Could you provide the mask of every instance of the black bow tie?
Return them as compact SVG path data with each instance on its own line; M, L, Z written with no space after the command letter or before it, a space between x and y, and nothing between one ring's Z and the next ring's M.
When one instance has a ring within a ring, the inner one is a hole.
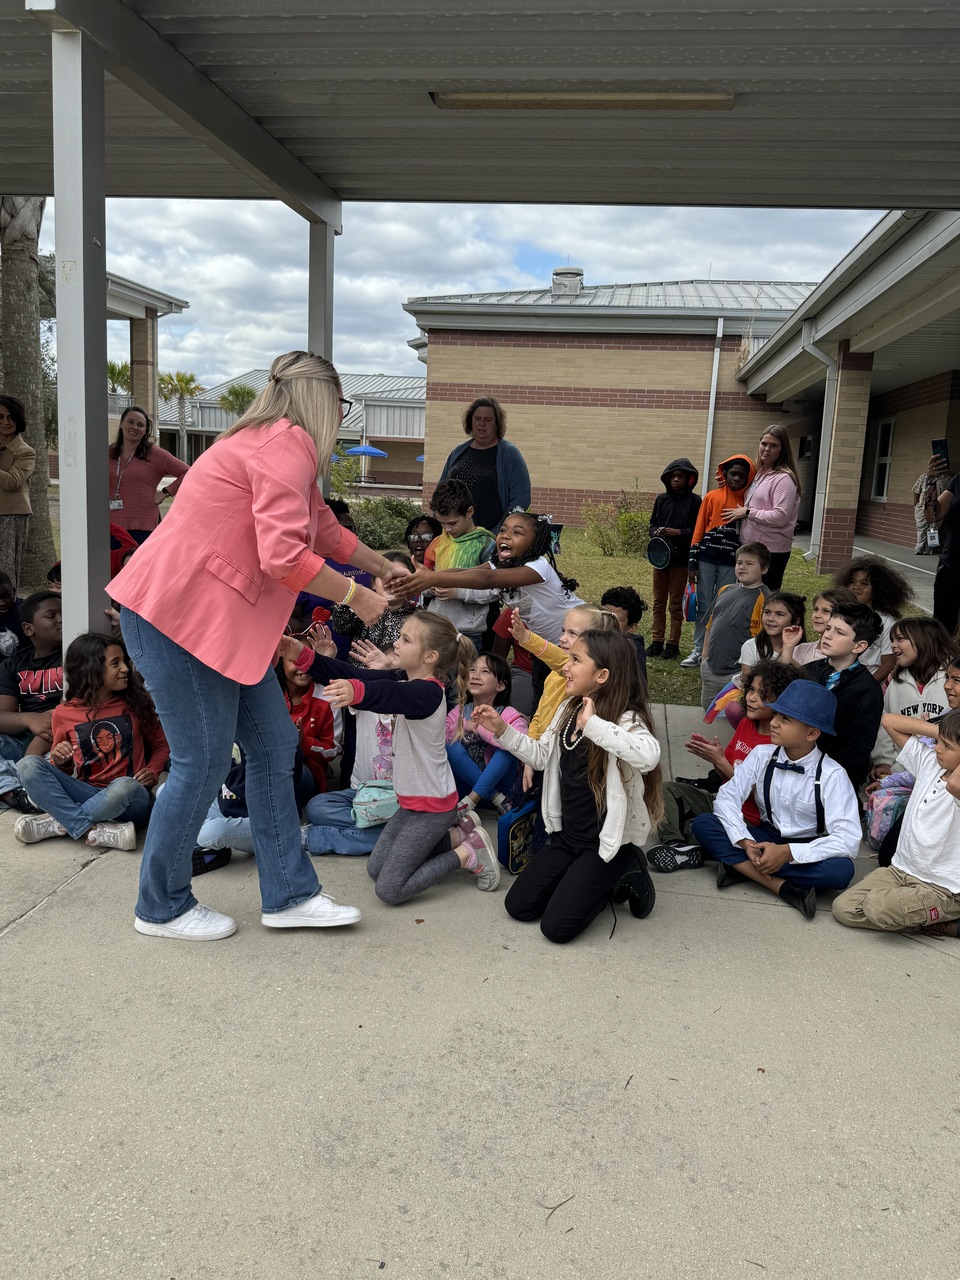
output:
M791 771L803 774L805 771L801 765L788 761L776 761L773 766L777 769Z

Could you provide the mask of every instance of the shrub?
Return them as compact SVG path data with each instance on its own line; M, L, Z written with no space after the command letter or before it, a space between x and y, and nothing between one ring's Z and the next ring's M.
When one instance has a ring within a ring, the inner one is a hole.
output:
M330 491L332 496L349 501L353 489L359 484L361 477L361 459L357 457L348 457L343 454L347 445L339 441L336 450L339 460L332 463L330 471Z
M586 501L581 508L581 515L587 540L597 547L603 556L612 556L617 554L618 538L617 523L618 513L614 504L600 502Z
M411 520L424 514L419 503L391 495L378 498L365 498L351 501L350 506L359 539L375 550L405 549L404 534L406 527Z
M616 531L619 555L641 555L645 554L649 538L649 513L638 511L620 511L616 518Z
M587 501L582 505L581 514L587 540L597 546L603 556L631 555L641 555L645 553L648 541L650 512L647 508L647 496L639 490L639 481L635 480L633 489L629 491L622 490L614 503Z

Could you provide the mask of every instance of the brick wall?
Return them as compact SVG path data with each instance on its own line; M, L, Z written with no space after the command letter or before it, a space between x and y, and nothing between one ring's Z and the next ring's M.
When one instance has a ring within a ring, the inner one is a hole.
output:
M852 557L856 513L855 509L847 507L826 507L824 513L821 543L817 566L819 572L834 572L849 562Z
M878 539L913 549L916 541L916 531L913 506L903 503L866 501L861 503L857 512L855 532L859 535Z
M450 450L463 441L462 412L479 393L498 398L507 413L509 439L522 451L531 475L534 507L551 512L568 524L579 524L583 500L613 500L622 488L658 492L660 473L671 459L685 454L700 469L703 464L714 342L712 335L586 335L438 330L429 334L424 480L424 494L430 494ZM716 462L734 452L753 454L767 421L779 417L779 407L747 395L735 378L741 341L731 336L722 342L711 465L700 489L713 487Z

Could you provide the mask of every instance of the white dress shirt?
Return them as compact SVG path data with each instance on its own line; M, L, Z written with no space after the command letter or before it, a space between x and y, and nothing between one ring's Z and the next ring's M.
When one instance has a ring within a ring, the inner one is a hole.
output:
M721 787L715 799L714 810L732 843L753 838L743 819L742 806L752 791L763 821L781 831L782 841L790 847L791 862L812 863L835 857L857 858L861 839L861 828L856 794L845 770L815 747L805 756L789 763L801 766L803 772L774 768L770 789L771 814L766 812L763 781L767 765L778 748L773 745L762 745L754 748L735 770L733 777ZM827 834L804 844L798 841L817 835L814 780L821 757L823 761L820 788ZM781 750L778 759L787 762L786 754Z

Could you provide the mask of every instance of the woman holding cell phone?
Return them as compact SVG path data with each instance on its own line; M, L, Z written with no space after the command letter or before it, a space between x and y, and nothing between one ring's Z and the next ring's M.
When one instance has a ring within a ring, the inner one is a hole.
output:
M949 459L946 440L932 441L934 451L929 461L926 473L932 487L924 498L924 512L929 526L934 526L939 537L940 550L938 567L934 584L934 615L952 635L956 632L960 615L960 502L956 501L960 491L960 474L953 476L938 497L935 491L936 484L949 474Z

